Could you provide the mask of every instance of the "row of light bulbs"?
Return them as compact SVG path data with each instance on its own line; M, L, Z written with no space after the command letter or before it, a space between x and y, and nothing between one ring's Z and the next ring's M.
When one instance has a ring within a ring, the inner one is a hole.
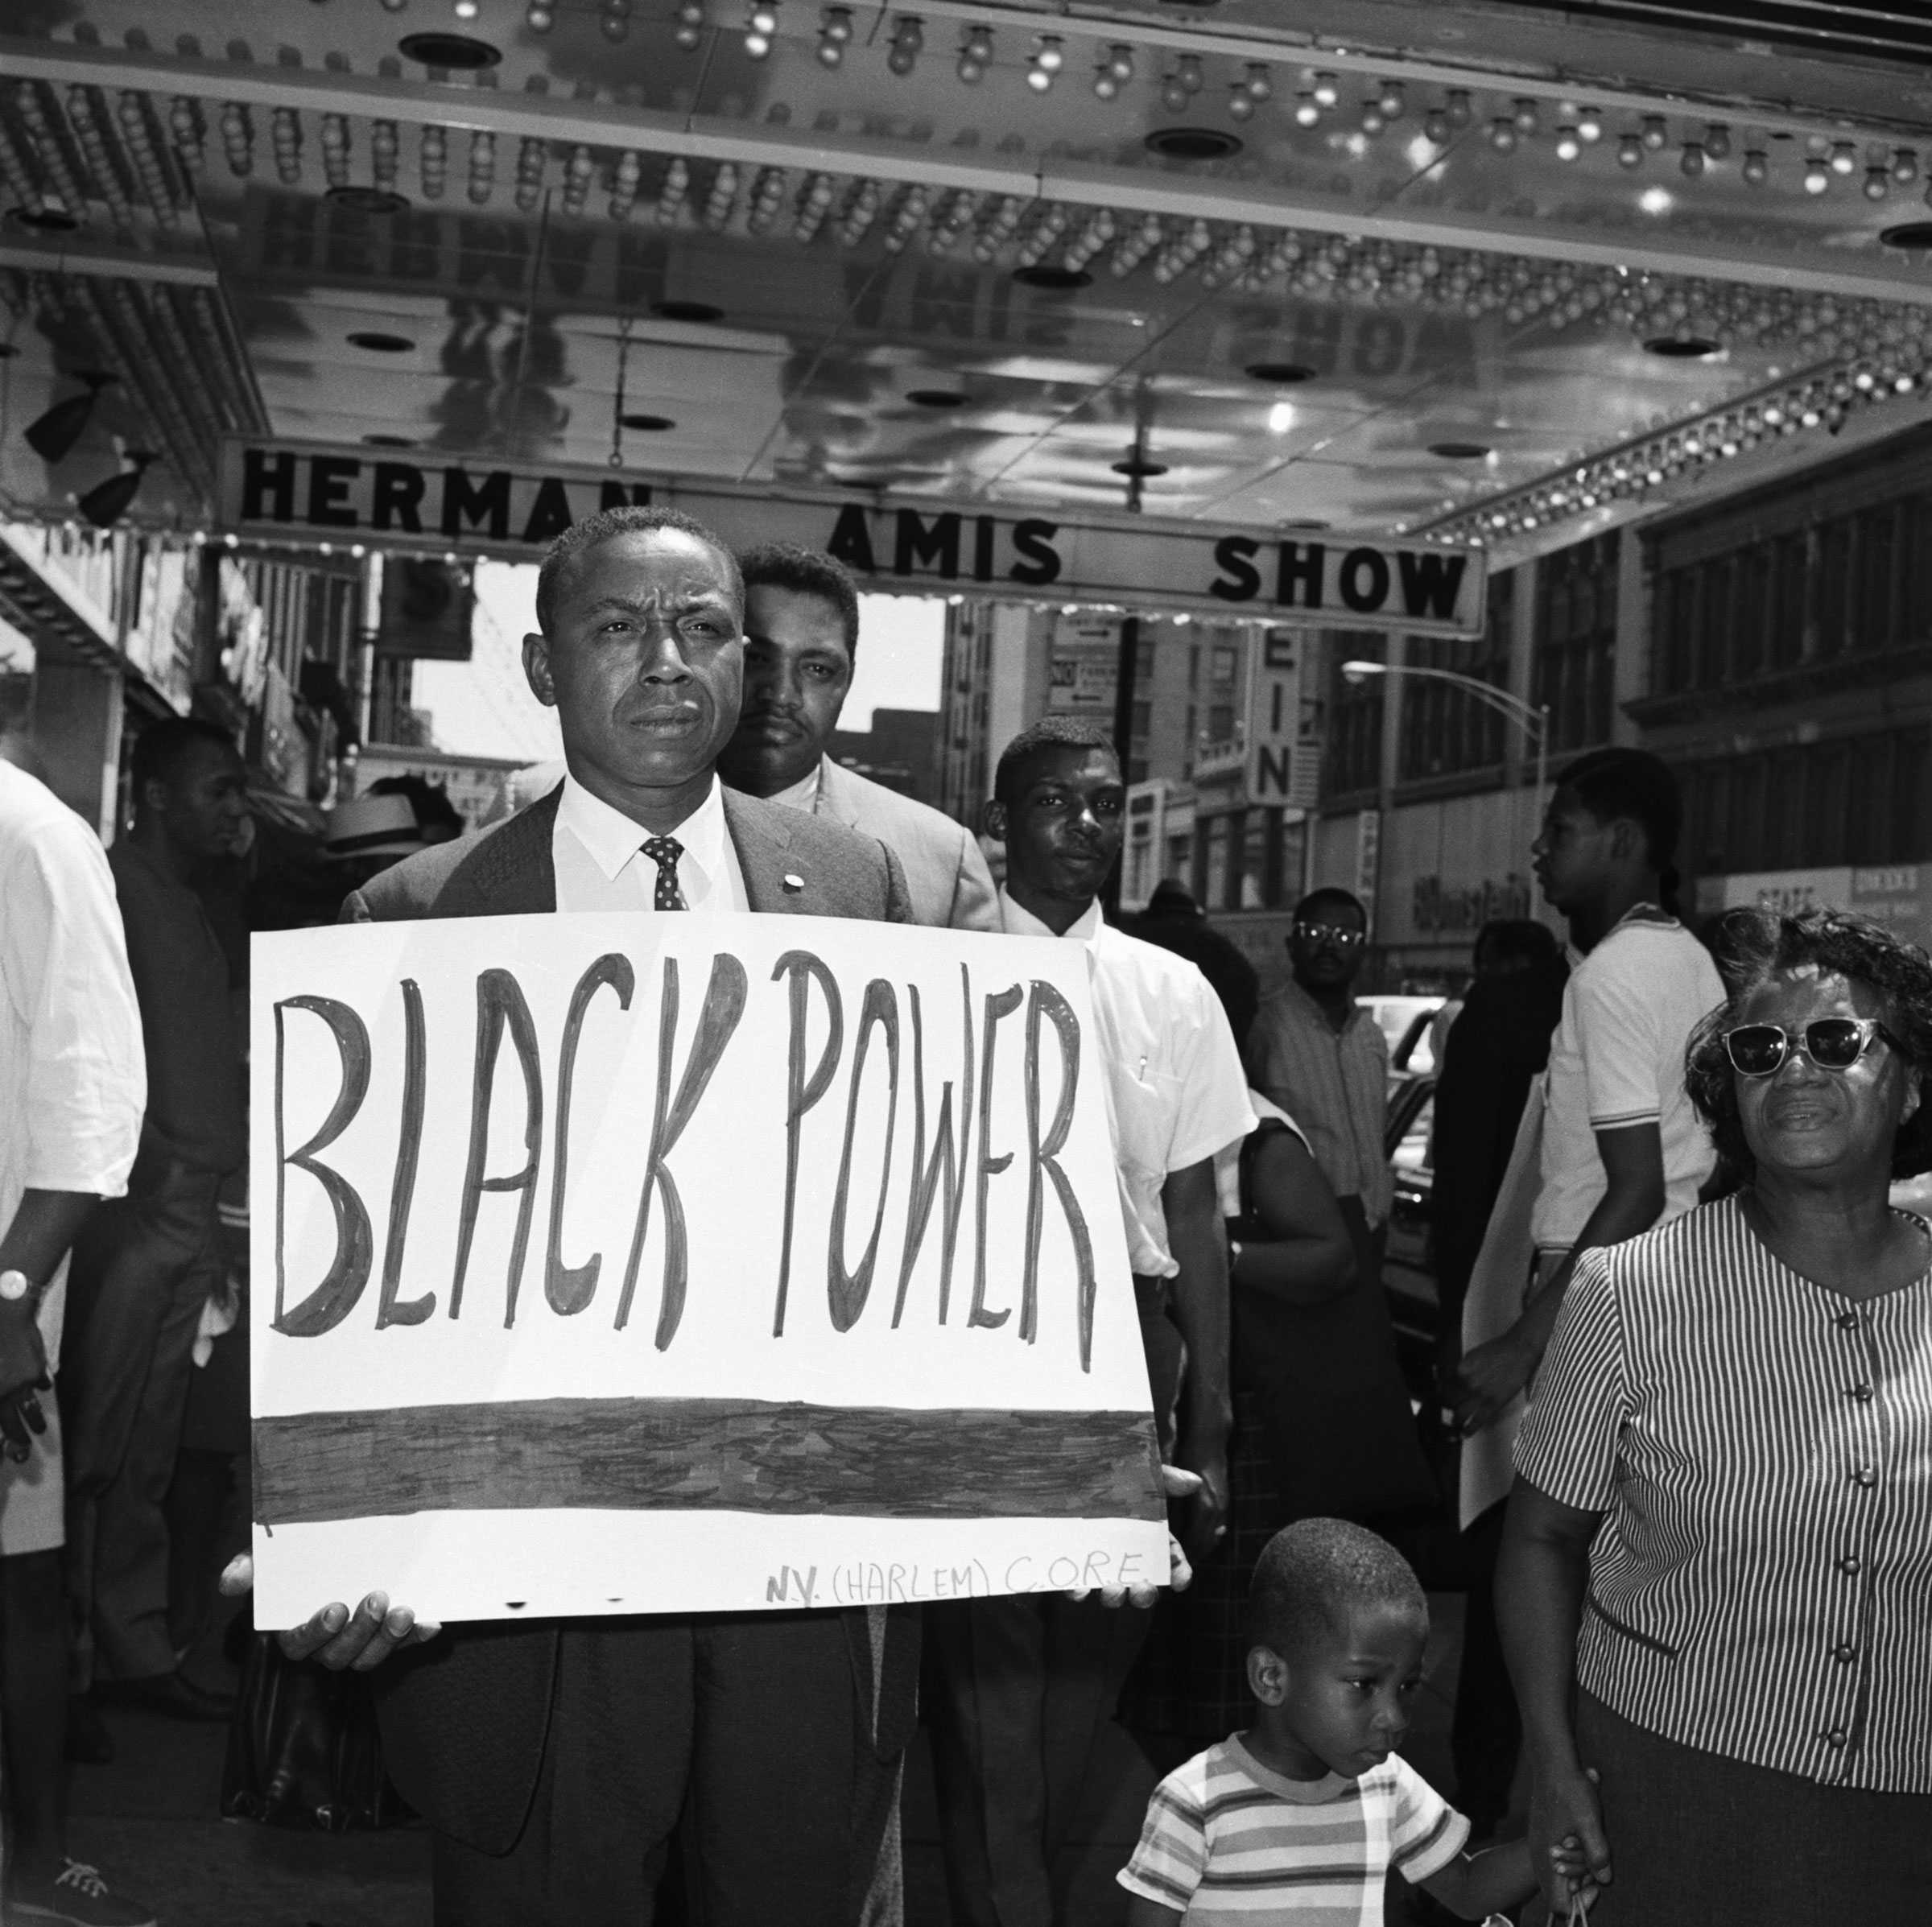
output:
M1439 520L1423 532L1433 539L1486 544L1534 532L1599 509L1639 499L1676 481L1760 447L1820 428L1835 435L1854 412L1885 402L1932 398L1932 357L1921 352L1880 367L1863 365L1807 376L1740 406L1727 409L1579 464L1563 473Z
M1911 146L1873 146L1861 153L1857 142L1818 135L1808 141L1802 177L1806 192L1821 195L1838 179L1863 172L1863 192L1875 203L1922 177L1918 151ZM1486 138L1497 151L1513 152L1523 142L1548 134L1558 159L1572 163L1611 137L1603 111L1587 105L1547 116L1544 102L1525 95L1489 119ZM1695 179L1731 157L1734 139L1729 124L1712 121L1678 141L1678 166L1684 177ZM1669 122L1662 114L1648 114L1616 134L1611 146L1619 166L1634 171L1673 143ZM1432 143L1442 146L1474 122L1476 108L1470 89L1450 88L1419 116L1422 132ZM1406 84L1389 76L1374 83L1358 105L1357 125L1373 138L1407 115L1410 104ZM1169 112L1186 112L1208 86L1205 62L1199 52L1183 52L1160 78L1159 98ZM1245 59L1227 89L1227 111L1244 122L1275 96L1269 64ZM1315 70L1296 94L1291 111L1297 125L1312 129L1343 104L1340 76ZM1099 98L1113 100L1137 77L1136 51L1129 43L1106 43L1097 52L1091 86ZM856 37L853 5L832 3L820 9L816 57L829 68L841 66ZM1026 81L1036 93L1049 92L1068 67L1065 36L1036 31L1027 62ZM982 80L994 64L995 30L985 23L963 27L956 52L956 72L968 85ZM887 67L897 75L910 75L924 47L924 23L915 14L895 16L887 41ZM743 49L753 59L767 58L778 35L779 0L752 0L742 29ZM709 23L708 0L681 0L675 14L675 39L688 51L701 44ZM1749 185L1765 185L1773 172L1769 147L1753 137L1742 151L1739 176ZM613 39L629 32L631 0L602 0L601 24ZM532 27L546 31L555 19L551 0L531 0L526 15Z

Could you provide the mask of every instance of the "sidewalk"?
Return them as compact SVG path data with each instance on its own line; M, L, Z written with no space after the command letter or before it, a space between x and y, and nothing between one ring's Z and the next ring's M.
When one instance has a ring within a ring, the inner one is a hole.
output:
M72 1847L76 1857L97 1863L113 1886L152 1904L166 1927L429 1927L428 1838L419 1828L331 1836L220 1819L217 1803L225 1730L116 1708L106 1714L118 1752L113 1765L74 1768ZM1125 1734L1111 1728L1071 1848L1059 1871L1068 1889L1067 1921L1076 1927L1119 1927L1125 1909L1113 1876L1132 1847L1155 1775ZM905 1803L907 1927L950 1927L924 1733L910 1754ZM1428 1779L1449 1786L1447 1733L1463 1611L1459 1595L1437 1595L1430 1600L1435 1624L1423 1690L1406 1755ZM1400 1927L1402 1915L1391 1906L1389 1927Z

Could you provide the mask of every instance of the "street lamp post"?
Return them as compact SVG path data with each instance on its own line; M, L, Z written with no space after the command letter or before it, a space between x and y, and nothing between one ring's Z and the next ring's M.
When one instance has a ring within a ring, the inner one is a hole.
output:
M1340 671L1345 681L1356 684L1373 676L1406 676L1443 682L1460 687L1512 722L1534 746L1537 762L1532 824L1540 823L1546 784L1550 716L1547 704L1534 705L1499 687L1463 673L1425 665L1394 664L1358 658L1342 662Z

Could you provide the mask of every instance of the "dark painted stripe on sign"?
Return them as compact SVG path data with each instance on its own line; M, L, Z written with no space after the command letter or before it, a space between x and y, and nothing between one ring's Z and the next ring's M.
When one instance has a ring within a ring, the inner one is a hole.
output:
M910 1518L999 1517L1162 1518L1154 1423L1147 1413L820 1406L741 1399L564 1399L324 1413L256 1418L253 1431L255 1521L269 1526L455 1509L581 1508L732 1511Z

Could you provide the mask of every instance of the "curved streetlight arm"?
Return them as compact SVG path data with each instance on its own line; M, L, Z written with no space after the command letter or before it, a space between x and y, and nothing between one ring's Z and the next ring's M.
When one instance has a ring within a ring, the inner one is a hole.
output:
M1541 744L1547 728L1547 708L1534 705L1493 685L1463 673L1424 665L1387 664L1364 659L1348 661L1340 666L1344 679L1354 683L1370 675L1405 675L1446 682L1464 689L1522 728L1534 743Z

